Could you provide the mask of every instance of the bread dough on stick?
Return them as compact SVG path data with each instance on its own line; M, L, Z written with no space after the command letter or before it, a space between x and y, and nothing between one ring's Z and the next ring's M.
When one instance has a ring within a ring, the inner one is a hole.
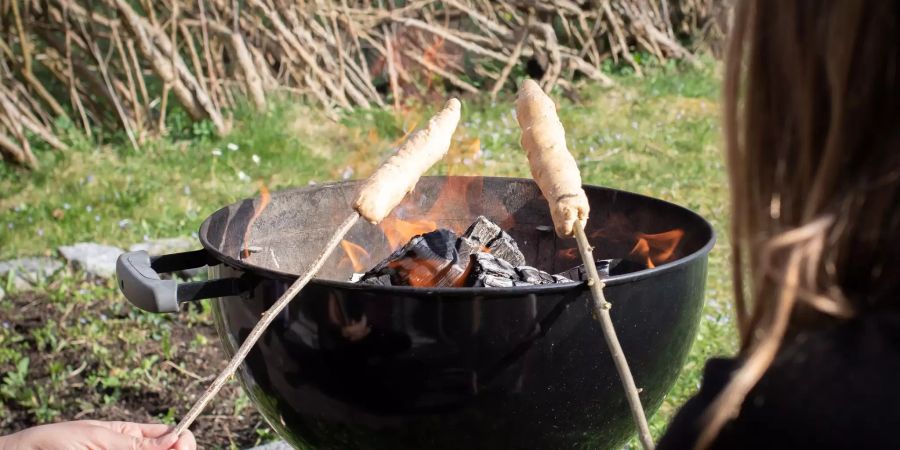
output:
M413 190L419 178L448 152L452 137L460 118L460 102L453 97L446 103L441 111L430 119L426 127L413 133L387 161L372 175L364 183L354 204L354 208L363 218L372 223L379 223L400 203L407 193Z
M557 115L555 105L552 99L548 97L535 81L526 78L518 93L516 103L516 117L522 132L521 144L526 152L533 176L549 204L551 214L557 234L562 237L573 236L575 220L587 220L589 212L589 204L583 188L579 170L573 157L567 149L564 128Z

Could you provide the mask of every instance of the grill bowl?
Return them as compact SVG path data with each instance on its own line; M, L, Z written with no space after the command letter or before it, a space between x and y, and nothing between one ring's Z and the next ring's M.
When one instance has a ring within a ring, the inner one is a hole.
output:
M340 263L340 249L317 279L313 280L274 323L242 367L241 378L251 397L273 428L296 448L339 449L498 449L615 448L635 432L624 395L598 324L591 318L589 290L582 284L509 288L422 288L361 286L345 282L353 268ZM648 412L655 411L676 379L694 337L702 305L708 254L716 239L709 223L689 210L653 198L600 187L585 186L593 213L587 232L594 235L609 221L625 216L634 229L649 233L679 228L686 232L672 260L655 268L608 278L606 290L616 328ZM250 226L250 245L262 250L248 262L239 258L251 212L258 208L258 199L237 203L215 213L202 225L200 237L205 249L225 264L211 267L211 278L240 277L249 273L258 278L251 292L214 301L217 327L227 352L232 355L259 317L295 279L348 210L358 184L349 182L276 193L263 213ZM437 221L441 226L464 226L481 214L499 222L519 241L529 263L552 272L576 265L558 255L575 243L558 239L545 229L551 222L546 204L533 181L503 178L425 177L397 212L428 211L440 193L452 192L462 207L448 207ZM377 263L391 248L377 245L383 234L371 224L359 223L348 235L348 240L365 243ZM630 244L598 236L593 243L599 257L622 257ZM281 261L265 256L270 247Z

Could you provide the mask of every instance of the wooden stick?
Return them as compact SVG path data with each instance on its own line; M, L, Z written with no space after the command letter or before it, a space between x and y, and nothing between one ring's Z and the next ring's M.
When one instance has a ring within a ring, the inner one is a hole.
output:
M234 373L273 320L318 272L351 228L363 217L374 223L380 222L414 187L420 176L445 155L449 148L453 132L456 128L459 118L460 105L457 99L449 99L446 108L432 119L427 127L411 136L400 148L397 153L390 158L363 184L358 197L353 205L354 209L338 228L319 255L303 273L261 317L227 365L173 431L177 435L183 434Z
M581 184L581 178L576 162L567 148L564 129L557 115L555 104L538 86L533 80L525 80L520 89L516 103L517 120L522 131L521 145L526 152L532 174L548 202L556 231L560 237L575 236L580 254L588 274L587 284L592 292L594 316L600 324L608 347L624 389L633 418L637 426L640 440L645 450L652 450L654 446L637 389L612 323L609 311L611 305L607 302L603 293L604 284L597 271L592 248L583 229L589 213L589 205Z
M638 428L638 435L644 449L649 450L655 448L636 385L614 328L610 314L611 304L606 301L603 291L605 285L597 270L593 253L593 248L590 244L584 230L584 221L578 220L575 224L575 237L578 244L579 252L586 268L588 277L587 284L592 292L594 318L600 323L603 334L623 386L634 421Z
M268 310L263 313L260 319L226 366L191 409L175 428L174 433L179 435L186 431L234 373L250 351L271 323L289 303L318 272L347 233L357 222L360 216L355 210L350 213L327 243L322 251L300 278L295 281Z

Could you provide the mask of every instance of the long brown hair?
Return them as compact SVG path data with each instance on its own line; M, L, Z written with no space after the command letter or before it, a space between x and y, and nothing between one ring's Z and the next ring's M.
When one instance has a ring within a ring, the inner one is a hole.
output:
M900 306L900 72L900 2L877 0L738 0L726 64L724 116L732 214L731 232L736 320L740 335L740 367L706 414L706 426L697 444L700 449L709 446L726 422L737 415L745 397L770 366L782 344L800 331L868 312Z

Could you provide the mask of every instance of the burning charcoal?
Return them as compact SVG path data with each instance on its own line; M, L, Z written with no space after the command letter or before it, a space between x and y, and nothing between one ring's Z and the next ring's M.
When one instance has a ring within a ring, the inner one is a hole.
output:
M486 246L503 232L499 226L483 216L479 216L475 220L464 233L463 236L481 244L481 245Z
M554 278L549 274L529 266L520 266L515 268L516 270L522 280L530 284L550 284L555 282Z
M620 259L606 259L595 261L598 273L601 278L608 278L612 269L619 265L622 260ZM564 277L570 280L579 281L584 281L588 278L585 267L583 264L554 275Z
M472 256L471 264L472 264L467 285L474 286L487 286L486 279L491 276L489 281L499 277L510 281L509 286L512 286L511 281L520 279L513 265L489 253L479 252ZM500 281L491 283L496 285Z
M552 275L529 266L521 266L515 267L492 253L478 252L472 256L472 265L467 285L477 287L503 287L526 286L545 284L566 283L572 281L564 277Z
M525 265L525 260L515 241L497 225L480 215L461 237L457 237L452 231L441 229L416 236L365 274L355 274L350 280L363 284L390 286L416 286L439 287L462 286L485 287L510 287L573 282L566 274L552 275L533 267Z
M482 251L486 248L476 240L463 236L457 239L456 247L458 255L458 260L460 261L460 265L467 265L471 255Z
M458 244L458 249L462 247L470 248L481 245L477 247L479 251L486 247L491 253L515 266L526 264L524 256L519 249L514 239L508 234L502 230L499 226L483 216L478 216L466 231L461 239L467 239L466 243L463 245Z
M530 286L534 284L523 281L509 279L504 277L489 275L485 275L478 279L474 287L486 287L501 288L521 286Z
M574 282L572 280L560 275L553 275L530 266L517 266L516 270L522 281L533 285L538 284L545 284L568 283Z
M525 264L525 260L524 256L511 236L504 232L500 236L487 245L491 252L491 253L515 266L520 266Z
M389 256L364 275L360 282L367 284L380 284L384 285L383 280L373 280L388 275L390 283L386 285L404 286L451 286L457 284L466 269L457 264L459 259L456 247L456 234L443 228L412 238L406 245L395 251Z
M381 274L383 275L374 276L362 279L358 282L361 284L371 285L386 286L392 286L391 278L389 274Z

